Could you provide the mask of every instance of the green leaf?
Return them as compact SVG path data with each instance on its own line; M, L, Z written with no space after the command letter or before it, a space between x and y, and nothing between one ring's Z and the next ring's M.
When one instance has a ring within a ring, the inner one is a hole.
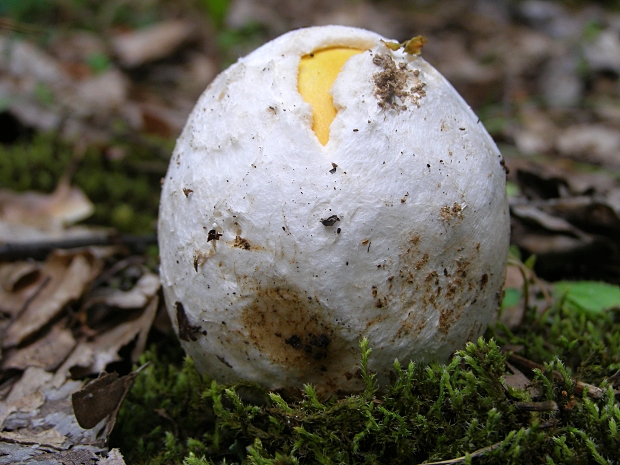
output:
M521 297L521 290L514 288L504 288L504 296L501 304L501 308L503 309L512 307L518 304Z
M556 296L564 300L564 306L569 310L577 312L583 312L591 314L596 314L611 308L620 307L620 287L603 282L583 281L572 282L570 281L560 281L553 285Z

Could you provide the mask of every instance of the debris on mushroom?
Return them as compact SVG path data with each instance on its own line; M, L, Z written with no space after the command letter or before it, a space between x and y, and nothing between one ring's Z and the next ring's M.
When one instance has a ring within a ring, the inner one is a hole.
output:
M320 219L320 222L325 226L333 226L335 223L340 221L340 218L336 215L332 215L325 219Z
M390 48L391 41L366 30L339 26L326 26L295 30L269 42L221 73L201 96L177 142L163 186L159 222L161 278L168 309L182 344L201 371L221 382L254 381L270 389L299 388L310 382L322 393L351 392L363 387L358 375L359 341L366 337L373 351L369 366L381 384L386 382L394 361L446 361L455 350L482 334L500 304L509 240L509 219L501 154L474 113L450 84L418 54L425 40L417 38Z

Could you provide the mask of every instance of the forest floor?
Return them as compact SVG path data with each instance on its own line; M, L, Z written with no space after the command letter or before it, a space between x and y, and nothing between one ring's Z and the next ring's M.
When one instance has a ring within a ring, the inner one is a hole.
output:
M504 1L237 0L72 2L6 0L0 7L0 463L189 463L471 463L618 463L620 408L620 59L620 8L616 2ZM369 29L400 42L421 34L428 38L421 55L448 79L478 115L498 145L506 161L512 244L501 317L482 339L459 352L447 366L397 368L390 392L378 393L363 361L373 356L362 346L359 361L368 386L362 394L341 399L318 399L310 388L301 399L284 399L275 393L253 392L257 387L216 385L198 375L176 341L160 295L156 226L160 187L175 141L198 97L221 70L270 39L294 28L339 23Z

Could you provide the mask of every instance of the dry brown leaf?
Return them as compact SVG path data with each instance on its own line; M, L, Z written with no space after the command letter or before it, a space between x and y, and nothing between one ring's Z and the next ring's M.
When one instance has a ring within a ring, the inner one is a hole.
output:
M42 268L42 274L48 278L46 285L28 305L26 309L10 324L2 341L2 347L7 348L16 346L41 329L51 320L60 314L66 304L81 297L87 285L94 277L101 265L97 260L87 258L84 254L73 255L56 252L51 255Z
M98 465L125 465L125 463L122 455L118 449L113 449L108 452L107 457L99 460Z
M512 243L518 246L526 256L536 254L536 273L548 280L571 279L601 279L611 282L620 282L620 269L617 265L620 258L620 244L617 239L620 234L620 182L611 173L599 169L595 171L571 160L555 158L542 158L545 164L521 159L508 159L509 180L519 186L520 195L510 198L512 234Z
M17 261L19 262L5 263L0 264L0 313L3 313L12 318L16 317L20 312L24 310L29 300L33 298L45 282L45 277L41 272L41 263L30 261Z
M51 56L29 42L16 40L0 34L0 50L4 51L0 55L0 71L3 71L14 77L18 77L33 81L32 86L35 82L54 83L58 82L68 78L58 63Z
M588 236L570 223L562 218L548 214L535 206L531 204L525 204L523 205L511 205L511 211L512 215L518 218L529 221L536 224L546 230L551 232L562 233L577 238L586 243L589 242Z
M12 263L0 264L0 288L6 292L15 292L21 288L25 282L30 282L39 275L40 266L38 263L30 261L22 261Z
M531 380L526 377L523 373L511 364L507 363L507 365L510 370L513 374L505 374L501 376L504 381L506 386L508 386L516 390L525 390L531 384Z
M121 63L127 67L135 67L151 61L168 57L171 53L192 36L194 32L194 27L190 23L180 20L168 20L153 26L129 33L117 36L113 40L113 47Z
M1 366L3 370L15 369L18 370L24 370L30 367L37 367L48 371L52 371L59 367L72 351L76 344L76 342L70 330L63 328L65 322L60 322L54 325L46 335L25 347L9 351L3 358Z
M577 125L569 127L562 131L557 138L556 145L560 154L571 157L578 157L583 160L613 168L620 168L620 157L617 156L620 152L620 133L617 128L609 127L598 124L590 124L588 125Z
M526 107L521 110L520 119L521 123L519 127L514 129L512 135L516 146L520 152L527 154L546 153L552 150L558 129L546 113L534 108Z
M117 414L121 404L132 385L140 370L138 370L120 378L117 373L103 373L97 378L72 395L72 404L75 416L80 426L83 428L89 429L94 427L103 420L106 419L106 428L110 433L115 423Z
M0 220L13 225L17 224L34 227L46 231L56 231L61 230L66 226L86 218L94 212L94 206L79 188L70 186L65 182L61 182L51 194L45 194L34 192L17 193L4 189L0 190ZM8 242L17 239L14 237L0 237L0 241Z
M531 232L517 239L516 243L530 254L535 254L539 257L548 254L553 254L557 255L566 254L572 251L579 250L584 247L584 243L579 239L562 235L542 234L538 234Z
M45 400L45 396L41 393L40 389L52 379L52 374L45 371L39 368L33 367L26 370L20 378L12 387L8 396L0 404L0 431L2 430L4 422L13 412L30 412L41 406Z
M81 428L72 412L71 395L82 387L85 382L66 379L56 387L53 383L53 374L34 367L26 370L4 401L0 403L0 442L7 441L26 446L37 445L42 449L48 448L53 450L68 449L74 446L95 446L98 452L107 440L107 433L104 434L105 426L103 422L96 427L88 430Z
M103 302L110 306L127 309L136 308L143 308L155 295L159 289L160 285L159 275L147 272L143 274L133 288L128 291L122 291L118 290L104 298Z
M129 83L127 78L117 69L112 69L104 73L77 82L69 89L64 89L58 93L58 100L71 112L73 117L86 118L91 117L95 118L99 121L103 121L115 112L121 110L122 106L126 103L129 90Z
M35 464L48 465L99 465L103 464L114 465L125 465L121 455L113 452L117 449L112 450L104 459L105 452L98 448L90 446L81 446L80 448L48 452L46 447L36 447L26 444L5 443L0 443L0 465L31 465Z
M105 332L98 335L91 341L81 342L75 348L69 357L56 372L54 379L54 383L60 382L69 376L70 370L76 377L102 373L110 363L121 360L118 353L121 348L136 340L136 344L132 353L132 361L136 361L138 357L143 351L149 331L152 325L157 310L159 299L155 295L139 317L133 320L122 323Z
M9 441L26 445L35 444L39 446L47 447L57 449L62 449L66 441L66 437L57 430L53 428L50 428L40 431L34 428L20 428L16 430L12 430L0 432L0 440Z

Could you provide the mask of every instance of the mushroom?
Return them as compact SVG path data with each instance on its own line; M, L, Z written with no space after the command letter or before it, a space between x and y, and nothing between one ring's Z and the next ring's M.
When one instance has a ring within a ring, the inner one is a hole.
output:
M359 341L366 337L373 353L368 366L384 384L395 361L445 362L455 350L482 334L500 303L509 242L509 218L505 187L502 155L474 113L441 74L417 54L424 41L403 48L367 30L337 26L323 26L292 31L260 47L221 73L202 94L177 142L163 186L159 220L161 279L169 313L183 346L200 371L221 382L252 381L271 389L299 388L310 382L322 393L353 392L363 385L358 376Z

